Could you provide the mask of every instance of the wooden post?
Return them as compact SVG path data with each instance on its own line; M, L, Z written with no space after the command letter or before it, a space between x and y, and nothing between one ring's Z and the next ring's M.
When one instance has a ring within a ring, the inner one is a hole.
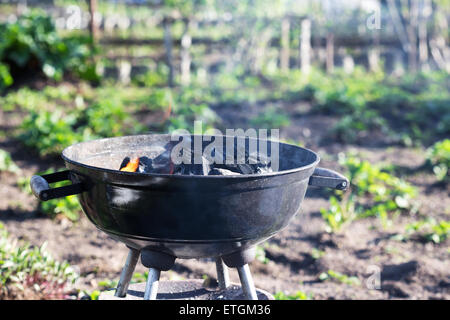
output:
M431 4L431 0L424 0L424 6L421 12L420 17L418 34L419 38L419 60L421 69L424 70L429 69L428 61L429 57L428 52L428 44L427 25L427 21L431 14L432 9Z
M330 30L327 34L326 41L326 67L327 73L329 73L333 72L334 68L334 35Z
M307 19L303 19L301 23L300 49L300 53L301 69L305 74L309 74L311 67L311 20Z
M181 83L184 85L188 85L190 82L190 68L192 60L190 54L190 49L192 41L189 31L191 23L189 19L184 19L185 28L183 34L181 38Z
M289 37L290 29L290 21L288 17L284 17L282 20L281 27L281 46L282 48L280 58L280 67L283 71L287 71L289 69L290 49L290 35Z
M166 62L169 68L168 83L169 86L172 87L174 86L174 78L173 65L172 48L173 42L172 44L171 25L172 21L173 20L166 17L163 19L164 35L164 43L166 54Z
M92 39L92 41L95 43L97 41L98 37L98 28L96 19L97 5L97 0L89 0L88 2L89 6L90 18L89 27Z
M417 31L419 11L419 7L418 0L411 0L411 3L409 13L409 23L407 29L408 39L409 45L410 43L408 54L408 62L410 71L417 71Z
M368 50L368 55L369 69L372 71L379 71L380 69L380 35L379 30L373 30L373 47Z

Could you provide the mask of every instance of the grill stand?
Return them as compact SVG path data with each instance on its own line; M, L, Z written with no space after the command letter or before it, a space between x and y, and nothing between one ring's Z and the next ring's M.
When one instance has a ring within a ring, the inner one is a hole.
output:
M220 290L221 289L225 289L229 287L230 286L230 282L228 270L226 266L221 258L217 258L216 260L216 264L217 278Z
M128 255L119 280L115 294L116 297L125 297L131 280L133 274L138 260L140 255L140 251L133 248L129 248L130 250Z
M239 251L238 251L222 257L223 262L230 268L237 268L243 292L245 299L250 300L258 300L258 298L252 277L248 264L250 262L254 259L256 254L255 247Z
M144 300L156 300L157 295L158 291L160 274L160 270L154 268L150 268L149 271L144 296Z
M176 257L168 254L146 248L141 251L131 248L121 274L117 288L114 296L122 298L126 297L127 291L134 271L140 255L142 264L149 269L144 295L144 300L156 300L159 284L160 275L161 271L167 271L171 269L175 263ZM244 297L246 300L258 300L258 296L248 264L255 256L255 248L251 248L239 251L220 257L216 259L216 267L218 283L221 290L225 290L231 286L227 267L236 268L238 272Z

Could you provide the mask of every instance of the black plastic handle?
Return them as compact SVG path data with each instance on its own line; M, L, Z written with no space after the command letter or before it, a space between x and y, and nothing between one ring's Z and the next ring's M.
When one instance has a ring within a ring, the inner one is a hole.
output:
M44 201L57 198L78 194L84 192L85 190L83 183L76 183L71 185L55 188L51 188L49 184L61 181L70 180L69 175L71 171L67 170L41 176L37 175L32 176L30 183L31 189L33 193L39 200Z
M315 170L309 181L309 185L314 186L331 188L339 190L346 190L349 185L349 180L344 176L332 170L318 167Z

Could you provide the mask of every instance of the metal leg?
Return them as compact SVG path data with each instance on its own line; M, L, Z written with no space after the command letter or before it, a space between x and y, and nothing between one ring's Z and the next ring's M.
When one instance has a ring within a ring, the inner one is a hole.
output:
M144 300L156 300L158 289L160 274L160 270L153 268L149 268L148 277L144 296Z
M244 296L245 300L258 300L258 299L256 291L250 270L248 264L243 265L237 268Z
M120 279L118 283L117 288L115 292L115 296L118 297L125 297L127 292L128 288L130 282L138 260L140 252L136 249L130 248L126 261L121 273Z
M230 282L228 270L222 259L220 257L216 259L216 264L217 276L220 290L221 289L225 289L230 286Z

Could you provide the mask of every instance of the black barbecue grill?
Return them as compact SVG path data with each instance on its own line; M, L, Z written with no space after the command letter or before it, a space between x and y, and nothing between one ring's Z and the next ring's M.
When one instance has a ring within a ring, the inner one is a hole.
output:
M64 149L62 156L68 170L47 175L31 177L31 187L34 193L41 201L77 194L82 208L87 216L99 229L128 246L130 251L116 291L116 296L124 296L139 257L144 266L150 269L144 299L156 299L160 271L171 270L176 258L194 258L211 257L216 259L219 284L222 289L228 286L227 266L238 270L245 298L252 299L257 298L248 264L254 257L254 246L270 237L288 225L289 221L298 213L308 185L345 190L349 181L343 176L331 170L318 168L319 155L307 149L283 143L279 143L279 169L275 172L258 174L219 176L179 175L164 173L146 173L124 172L118 170L125 157L156 157L169 146L178 142L171 141L171 135L138 135L96 140L76 144ZM50 188L49 183L70 179L72 184L64 187ZM245 145L247 149L251 138L247 137ZM234 139L234 146L238 148L238 140ZM258 146L268 141L258 140ZM203 149L210 142L203 142ZM230 137L214 137L225 140Z

